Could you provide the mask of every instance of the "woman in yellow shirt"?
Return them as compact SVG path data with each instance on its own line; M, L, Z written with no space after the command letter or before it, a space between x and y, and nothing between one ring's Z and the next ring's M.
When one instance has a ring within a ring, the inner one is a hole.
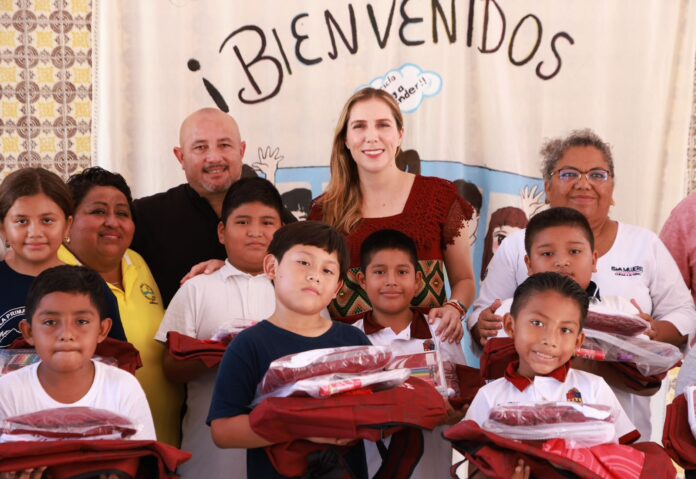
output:
M158 440L177 446L180 440L180 412L183 399L183 388L166 380L162 368L163 346L154 339L164 314L160 293L148 266L140 255L129 248L133 238L135 226L132 216L132 199L130 189L122 176L97 167L92 167L70 177L68 182L75 204L75 211L69 236L59 251L59 258L67 264L82 264L95 270L103 277L118 300L119 310L127 338L140 352L143 365L135 374L144 389L152 412Z

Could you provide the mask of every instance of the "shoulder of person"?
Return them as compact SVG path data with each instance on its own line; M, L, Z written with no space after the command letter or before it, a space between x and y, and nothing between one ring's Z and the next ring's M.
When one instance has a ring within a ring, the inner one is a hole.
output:
M364 344L371 344L369 340L363 331L355 326L350 324L346 324L336 321L332 321L332 329L334 333L350 341L355 340L357 345Z
M155 194L139 198L133 201L134 209L141 213L144 211L148 211L159 206L167 206L172 199L179 198L185 196L189 187L187 183L184 183L171 188L163 192L155 193Z
M450 191L456 195L457 193L456 187L454 185L451 181L439 177L416 175L416 181L420 183L424 188L429 190L434 189L437 191Z
M619 231L617 234L617 238L621 236L623 242L628 238L634 241L660 241L658 235L654 232L644 227L619 221L618 224Z
M608 388L610 387L604 378L596 374L587 371L576 369L571 367L566 378L565 383L574 382L572 383L584 382L590 384L594 387L601 386L605 386Z
M141 388L140 384L135 376L129 372L112 365L103 363L100 361L94 360L95 368L100 371L104 379L104 385L111 387L119 383L122 384L127 384L130 386L136 385Z

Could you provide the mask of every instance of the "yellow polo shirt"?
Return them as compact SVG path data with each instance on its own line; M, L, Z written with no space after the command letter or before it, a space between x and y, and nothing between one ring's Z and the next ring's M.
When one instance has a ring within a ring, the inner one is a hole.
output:
M180 441L181 408L184 396L184 387L167 381L163 371L163 357L165 349L164 345L154 339L164 315L164 311L159 290L149 269L143 258L135 251L128 249L122 260L122 274L125 291L112 284L107 283L117 299L122 322L128 340L139 352L144 366L136 371L136 376L145 392L153 417L158 440L179 447ZM58 252L59 259L68 265L81 265L78 259L62 245Z

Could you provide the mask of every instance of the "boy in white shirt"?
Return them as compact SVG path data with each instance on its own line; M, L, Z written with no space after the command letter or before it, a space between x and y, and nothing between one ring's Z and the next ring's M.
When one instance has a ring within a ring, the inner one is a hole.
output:
M607 405L618 411L615 439L625 443L637 439L638 433L626 415L611 389L602 378L590 373L570 368L570 361L575 351L584 341L582 326L587 314L589 300L585 291L572 279L554 272L533 274L516 289L510 313L505 314L503 321L504 330L513 341L520 360L508 365L505 375L480 389L466 414L465 419L472 420L481 425L488 419L491 409L497 405L515 402L571 401L583 403Z
M361 270L358 277L361 287L366 291L373 309L363 314L353 325L364 331L373 345L389 345L395 356L420 353L437 349L443 360L462 365L466 363L460 343L441 342L436 334L437 323L430 325L423 313L410 307L422 278L417 269L417 251L413 240L403 233L395 230L380 230L367 237L360 248ZM411 477L416 478L448 477L451 464L452 452L451 444L442 438L442 426L433 431L424 431L424 449L423 454ZM383 461L375 443L365 441L370 478L376 473ZM461 417L461 413L452 410L451 419L456 422Z
M223 267L212 274L197 276L183 284L170 303L155 339L165 343L167 332L173 331L202 340L210 339L220 325L232 319L241 319L259 321L269 317L275 310L275 294L271 281L263 272L263 260L274 233L281 227L282 200L276 188L267 180L260 178L245 178L234 183L227 192L222 207L222 218L218 228L219 241L224 244L228 256ZM223 451L214 445L206 421L215 383L217 369L208 369L198 360L183 361L174 359L168 353L164 359L165 373L172 381L187 383L187 410L182 423L182 449L193 453L192 459L181 467L179 472L183 478L205 477L212 479L246 478L246 456L244 450Z
M599 287L592 280L592 275L596 270L598 256L591 227L583 214L571 208L559 207L546 210L534 216L526 227L525 246L526 253L524 261L530 275L537 273L553 271L573 279L583 288L592 303L599 304L602 300ZM646 390L640 393L626 389L614 369L601 362L585 360L574 360L575 368L587 370L601 376L609 383L627 415L640 432L642 440L650 440L651 425L650 402L648 395L655 392ZM498 337L506 336L502 320L504 314L509 312L513 299L509 298L501 302L495 311L497 320L489 321L481 320L485 327L497 332ZM638 315L640 311L626 298L612 296L603 299L622 306L625 313ZM651 329L647 334L652 338L657 333ZM657 322L649 321L654 328Z
M45 270L34 281L28 294L25 319L19 325L27 342L34 346L40 361L0 377L0 419L61 407L87 407L107 410L125 417L141 429L130 439L145 440L156 440L154 425L145 395L135 376L127 372L92 359L97 345L107 337L112 321L106 315L105 284L97 273L85 267L63 265Z

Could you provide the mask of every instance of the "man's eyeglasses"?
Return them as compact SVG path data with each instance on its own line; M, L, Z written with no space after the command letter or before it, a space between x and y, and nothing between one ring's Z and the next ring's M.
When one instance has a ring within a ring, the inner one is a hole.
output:
M577 182L583 176L591 183L599 184L607 182L611 174L607 170L601 169L594 169L584 172L578 170L573 168L562 168L552 173L551 176L556 175L560 181L568 183Z

